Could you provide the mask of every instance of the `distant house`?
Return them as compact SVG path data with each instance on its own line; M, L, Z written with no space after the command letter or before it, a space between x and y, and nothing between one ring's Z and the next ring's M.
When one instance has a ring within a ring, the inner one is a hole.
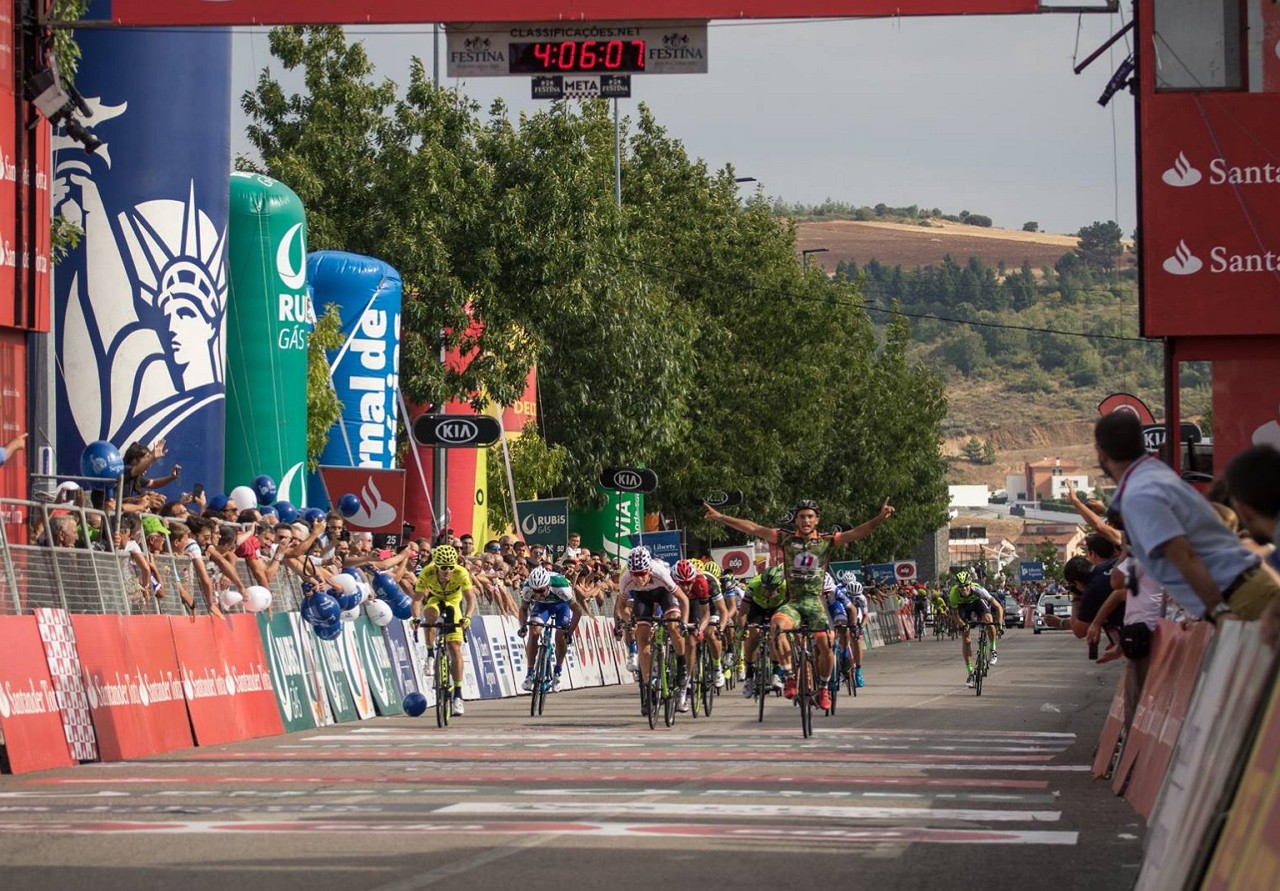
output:
M1024 525L1022 533L1015 539L1014 544L1023 559L1034 559L1035 551L1046 541L1051 542L1057 550L1056 559L1061 563L1081 552L1086 532L1083 527L1070 523L1043 523L1029 522Z
M1025 500L1034 501L1062 498L1065 494L1065 482L1068 478L1079 488L1088 490L1088 475L1080 473L1081 469L1076 462L1059 458L1046 458L1041 461L1026 463L1022 488Z

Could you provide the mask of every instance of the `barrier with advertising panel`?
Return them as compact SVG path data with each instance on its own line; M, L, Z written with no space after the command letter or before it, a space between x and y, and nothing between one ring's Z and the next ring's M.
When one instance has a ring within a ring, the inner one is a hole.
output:
M87 696L84 685L80 660L76 649L74 631L69 613L64 609L38 608L34 611L51 678L57 693L65 734L72 757L79 761L98 761L98 748Z
M0 725L10 770L16 773L75 765L67 743L56 691L48 667L36 620L33 616L0 616L0 639L5 643L0 649Z
M288 613L280 613L269 619L265 614L258 614L257 621L283 725L286 733L316 728L315 713L302 658L295 641L295 627Z
M189 747L193 744L182 676L173 641L169 617L151 616L78 615L71 616L86 694L97 737L100 757L104 761L121 761Z
M397 693L401 699L410 692L421 690L422 686L414 666L414 662L404 623L394 619L382 629L383 643L387 651L396 688Z
M338 642L328 641L313 636L312 643L319 658L326 694L336 722L343 723L362 719L352 693L352 686L347 677L347 670Z
M390 658L380 629L362 614L353 624L353 640L357 649L375 708L380 715L399 715L404 714Z
M483 631L488 641L489 649L494 661L501 697L516 696L520 690L521 678L517 678L513 666L513 662L510 652L505 617L495 616L483 617ZM473 635L477 630L473 625Z
M478 616L473 617L467 640L467 659L470 664L476 679L478 699L492 699L501 698L505 695L500 679L500 674L490 629L490 624L497 625L493 617Z
M282 733L283 728L255 616L241 613L223 618L197 617L193 620L175 619L169 623L177 653L183 687L197 744L208 745Z
M318 650L318 641L309 624L296 613L290 613L289 618L294 631L294 638L301 660L308 693L311 699L312 713L317 727L328 726L337 722L330 704L330 699L327 690L327 676L323 660Z

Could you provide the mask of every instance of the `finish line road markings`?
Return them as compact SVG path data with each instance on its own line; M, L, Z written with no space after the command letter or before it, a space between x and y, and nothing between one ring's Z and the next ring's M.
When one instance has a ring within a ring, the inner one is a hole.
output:
M441 807L435 813L451 815L484 816L515 814L602 814L667 818L725 817L748 818L786 818L892 820L923 818L972 822L1057 822L1061 816L1060 811L1029 811L918 807L914 808L850 806L741 805L724 803L710 804L687 804L652 802L603 803L577 801L573 802L462 802Z

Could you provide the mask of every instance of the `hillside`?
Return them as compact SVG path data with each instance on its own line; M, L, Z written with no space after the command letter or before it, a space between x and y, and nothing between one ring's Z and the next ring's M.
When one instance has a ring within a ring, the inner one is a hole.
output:
M797 224L797 249L828 248L827 253L811 254L809 260L833 274L838 263L856 260L860 265L873 258L889 266L900 264L907 268L940 263L947 254L962 263L974 255L989 266L998 266L1003 261L1006 267L1017 269L1026 259L1035 270L1052 265L1077 246L1077 236L973 226L935 219L926 227L913 223L867 222L848 220L805 221Z

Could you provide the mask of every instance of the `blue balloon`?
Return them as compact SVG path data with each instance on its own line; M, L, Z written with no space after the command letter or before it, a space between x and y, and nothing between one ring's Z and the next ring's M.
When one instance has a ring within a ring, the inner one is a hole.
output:
M404 698L402 704L404 710L406 714L412 717L417 717L421 715L426 711L428 703L426 697L420 692L414 691L407 694Z
M251 487L257 499L259 505L267 505L275 501L277 493L277 489L275 481L270 477L266 475L258 475L252 482Z
M225 494L216 494L207 500L206 508L206 512L219 512L225 509L230 501Z
M82 452L80 466L82 476L108 481L114 481L125 471L123 455L112 443L102 440L87 443Z
M361 593L358 592L354 594L343 594L338 596L337 600L343 611L347 611L359 606L363 599Z
M274 506L268 504L260 507L260 513L263 517L270 516L276 516L278 519L278 512Z
M317 626L333 622L339 621L342 610L338 600L325 591L318 591L310 597L304 600L301 611L304 619L310 623Z
M384 571L379 571L374 573L373 580L373 586L378 595L383 598L393 602L396 597L403 593L401 588L390 574Z
M393 614L396 619L406 620L410 619L412 615L412 600L408 595L401 592L399 596L388 600Z
M324 640L332 641L337 639L342 633L342 623L340 620L329 624L313 626L317 636Z
M295 522L300 518L300 513L291 502L284 500L276 502L275 509L282 523L290 524Z
M317 519L322 520L326 519L326 512L319 508L306 508L302 513L302 518L308 525L312 523Z
M344 517L349 518L355 515L360 510L360 503L358 497L350 492L341 496L337 503L337 508Z

